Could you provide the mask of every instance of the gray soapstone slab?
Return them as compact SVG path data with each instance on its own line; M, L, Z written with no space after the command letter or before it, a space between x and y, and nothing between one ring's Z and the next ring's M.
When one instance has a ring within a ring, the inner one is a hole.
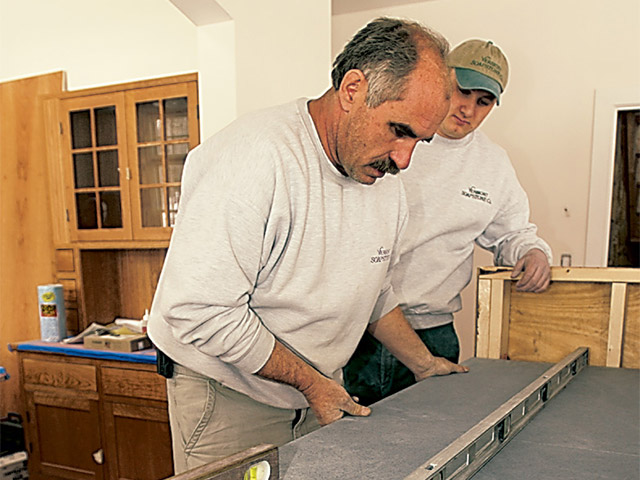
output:
M473 480L515 479L522 480L536 479L589 480L640 480L640 370L600 367L588 367L576 376L564 390L546 404L544 409L489 462L474 476Z
M324 480L403 479L545 372L554 364L472 358L464 363L470 367L470 373L429 378L373 405L371 417L347 417L287 444L279 448L280 464L280 479L287 480L312 479Z

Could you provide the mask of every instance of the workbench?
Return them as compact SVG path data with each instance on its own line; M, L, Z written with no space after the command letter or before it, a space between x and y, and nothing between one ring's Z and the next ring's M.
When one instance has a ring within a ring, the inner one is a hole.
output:
M405 478L541 375L554 364L474 358L464 363L470 367L470 373L430 378L373 405L371 417L348 417L279 448L280 480L316 479L328 480L373 479L388 480ZM587 366L532 419L530 423L476 474L474 479L531 479L535 478L637 480L640 476L640 387L638 370Z

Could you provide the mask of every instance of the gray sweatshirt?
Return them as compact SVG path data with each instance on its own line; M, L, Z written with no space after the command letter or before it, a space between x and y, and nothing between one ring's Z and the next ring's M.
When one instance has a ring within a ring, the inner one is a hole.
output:
M536 247L545 252L551 263L551 249L536 233L538 228L529 221L529 206L526 194L519 183L506 152L487 138L482 132L476 130L462 139L452 140L436 135L430 144L421 143L417 146L409 168L401 175L406 190L410 215L399 264L393 274L393 285L409 322L417 329L434 327L452 322L452 313L461 309L460 291L471 281L474 243L494 253L494 264L512 266L530 249Z
M342 368L352 354L369 321L376 321L399 304L391 286L390 269L397 260L399 238L407 220L406 200L400 178L387 176L368 187L345 177L335 169L324 152L308 111L306 98L293 103L259 112L239 119L189 153L184 172L181 200L175 228L152 306L148 330L152 341L174 361L266 404L284 408L303 408L308 405L303 395L293 387L254 375L268 361L276 338L326 376L342 382Z

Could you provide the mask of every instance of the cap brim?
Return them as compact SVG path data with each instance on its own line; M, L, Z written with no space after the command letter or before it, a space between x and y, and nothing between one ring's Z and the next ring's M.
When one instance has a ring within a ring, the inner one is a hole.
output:
M457 82L461 88L469 90L483 90L488 92L495 96L498 105L500 101L501 88L498 82L480 73L470 69L456 67L455 69Z

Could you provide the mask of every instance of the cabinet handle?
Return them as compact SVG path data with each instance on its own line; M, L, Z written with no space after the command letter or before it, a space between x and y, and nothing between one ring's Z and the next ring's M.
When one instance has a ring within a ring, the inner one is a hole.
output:
M104 454L103 449L100 449L98 450L92 454L94 460L97 464L102 465L104 461Z
M126 167L126 179L129 180L131 179L131 172L129 167Z

